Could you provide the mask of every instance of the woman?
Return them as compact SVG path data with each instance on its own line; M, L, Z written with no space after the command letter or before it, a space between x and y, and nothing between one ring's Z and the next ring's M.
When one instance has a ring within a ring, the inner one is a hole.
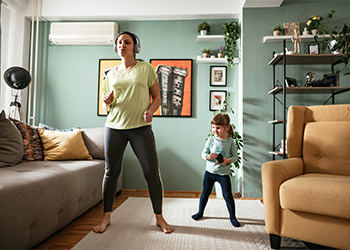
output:
M134 55L140 51L140 45L137 36L129 32L122 32L116 37L115 51L121 56L122 64L110 70L107 75L104 81L101 89L104 94L103 102L106 110L110 110L105 126L105 151L106 167L103 185L103 207L104 213L102 219L99 224L94 227L93 231L97 233L103 233L111 222L110 218L116 191L117 180L122 168L122 159L125 148L128 142L129 142L142 167L145 178L147 182L150 196L156 220L156 225L159 226L164 233L171 233L174 229L166 223L162 215L163 189L158 166L158 162L154 136L151 126L153 115L160 105L160 97L159 86L157 80L157 75L152 65L146 62L137 61ZM150 104L150 93L152 97L152 103Z

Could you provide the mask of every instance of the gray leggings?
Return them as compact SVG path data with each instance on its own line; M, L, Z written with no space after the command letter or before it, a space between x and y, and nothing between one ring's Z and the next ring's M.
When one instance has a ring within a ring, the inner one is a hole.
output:
M103 184L103 208L104 212L111 212L116 193L117 181L122 168L123 159L123 155L128 142L130 142L131 146L141 165L145 179L146 179L153 208L155 214L162 214L163 188L158 165L158 161L154 136L151 126L145 126L139 128L123 130L112 129L105 127L105 154L106 166Z

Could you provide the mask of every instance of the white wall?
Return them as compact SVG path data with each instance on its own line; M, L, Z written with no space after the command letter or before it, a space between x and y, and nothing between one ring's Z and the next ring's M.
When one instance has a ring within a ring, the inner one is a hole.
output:
M7 0L6 2L7 6L2 5L1 12L1 25L2 33L1 56L1 66L0 105L0 110L4 110L8 112L10 102L14 100L14 98L11 94L11 88L7 86L3 78L4 73L9 67L18 66L28 69L29 53L30 22L25 16L26 1L22 1L20 5L15 1ZM22 92L22 96L20 101L22 104L24 112L26 108L27 97L26 90Z
M241 0L179 0L175 1L171 0L151 0L153 1L137 0L130 1L112 0L101 0L97 1L87 0L61 0L57 1L49 0L43 0L42 9L42 16L46 19L51 21L74 20L170 20L193 19L198 19L237 18L241 10ZM26 10L30 12L30 7Z

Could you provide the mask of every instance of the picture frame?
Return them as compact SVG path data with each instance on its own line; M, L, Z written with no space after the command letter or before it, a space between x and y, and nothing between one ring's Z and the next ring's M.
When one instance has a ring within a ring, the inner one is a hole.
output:
M213 86L218 87L223 86L221 87L227 86L227 66L210 66L210 86Z
M294 29L296 29L296 31L299 35L300 33L300 26L299 22L292 22L290 23L286 23L282 24L284 25L284 31L285 35L293 35L294 33Z
M103 107L103 92L102 94L101 89L103 82L104 78L111 69L116 66L121 64L123 62L119 59L99 59L99 64L98 83L98 96L97 111L97 115L100 116L107 116L107 112L106 111Z
M309 44L308 47L308 53L311 54L319 54L320 52L319 45L317 44Z
M161 99L161 104L159 109L154 113L154 117L192 117L192 81L193 59L150 59L150 62L156 71L158 75L158 82L160 91Z
M227 91L222 91L212 90L210 91L209 102L209 110L212 111L222 110L224 106L224 103L223 103L227 96Z

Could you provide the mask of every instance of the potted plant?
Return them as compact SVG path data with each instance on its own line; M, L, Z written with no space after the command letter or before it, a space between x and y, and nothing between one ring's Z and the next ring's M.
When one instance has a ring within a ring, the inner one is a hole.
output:
M322 51L327 51L325 50L330 47L329 46L330 41L335 41L335 35L339 34L338 33L336 30L337 27L332 28L328 28L328 24L330 20L335 12L333 9L331 12L327 14L326 18L324 19L322 27L314 37L317 42L318 40L319 35L323 35L324 39L322 41L320 49ZM326 36L324 36L324 35L328 35L328 37Z
M349 62L350 52L350 25L347 23L343 23L343 25L339 27L335 26L334 28L328 28L328 24L330 20L333 16L336 11L332 10L327 15L322 27L317 34L322 35L329 35L329 37L324 37L320 47L321 51L326 51L328 48L331 53L343 53L342 62L345 66L342 70L338 70L338 72L345 70L344 75L349 75L350 71L347 67ZM318 40L318 35L313 36L317 42Z
M284 33L284 27L283 29L281 25L277 25L271 28L271 32L273 33L273 36L280 36L283 31Z
M318 16L312 15L306 22L306 26L308 31L310 31L313 35L317 35L316 34L318 30L319 25L323 18L322 16Z
M236 51L237 45L237 40L239 39L240 35L240 29L239 25L237 21L232 21L229 23L225 23L223 26L223 32L225 44L225 55L227 59L229 68L233 68L234 66L234 52Z
M225 57L224 53L225 51L225 47L220 45L218 48L218 58L224 58Z
M347 23L343 23L343 25L339 28L339 32L335 29L333 29L331 39L327 39L331 41L328 44L330 51L334 53L343 53L342 62L344 64L344 68L342 70L338 70L338 72L343 71L345 71L344 75L349 75L350 73L350 69L346 67L349 63L350 51L350 25ZM322 44L323 48L326 45ZM330 46L332 43L332 47Z
M203 52L203 57L205 58L209 58L212 51L210 51L212 50L208 48L204 48L202 49L201 50L202 54Z
M197 26L198 30L202 36L206 35L210 30L210 25L206 22L204 21L202 22Z

